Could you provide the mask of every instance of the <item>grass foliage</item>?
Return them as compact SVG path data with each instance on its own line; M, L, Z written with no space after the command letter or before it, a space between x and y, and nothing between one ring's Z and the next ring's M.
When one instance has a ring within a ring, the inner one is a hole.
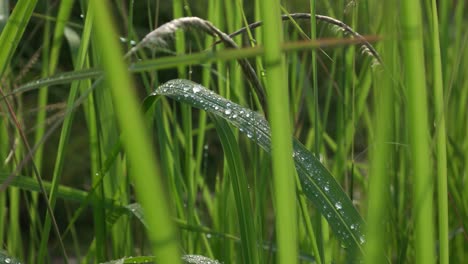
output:
M0 240L0 263L423 263L463 263L467 262L468 194L467 174L468 154L468 87L467 68L468 19L465 1L339 1L203 1L85 1L0 1L0 124Z

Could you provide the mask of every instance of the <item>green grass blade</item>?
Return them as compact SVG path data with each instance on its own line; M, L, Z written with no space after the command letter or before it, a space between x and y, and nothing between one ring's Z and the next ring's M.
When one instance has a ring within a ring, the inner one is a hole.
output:
M436 0L431 1L432 16L430 20L431 27L432 49L433 62L432 75L434 79L434 101L435 113L434 122L436 125L435 140L437 147L436 155L437 157L437 183L438 215L439 244L440 252L439 262L442 264L449 264L449 222L448 203L447 180L447 158L445 112L444 99L444 92L442 70L442 62L439 38L439 23Z
M349 198L338 183L326 168L298 141L294 139L293 144L294 151L293 156L305 196L314 203L318 211L325 217L337 236L344 245L352 250L362 251L362 245L365 241L363 233L363 220ZM165 95L198 108L202 109L227 120L268 152L271 151L270 129L266 120L259 114L225 99L201 86L188 80L172 80L160 86L152 95Z
M41 87L58 85L63 84L68 84L74 81L94 78L101 77L103 73L102 71L94 69L87 69L83 70L77 70L69 72L57 74L49 77L36 80L25 84L19 87L6 96L12 95L17 93L21 93L31 91L37 89Z
M246 176L243 163L241 157L239 146L232 131L226 122L218 116L213 115L217 131L221 141L228 167L229 174L236 204L241 237L241 244L243 260L243 263L258 263L258 258L254 222L251 217L253 213Z
M88 197L88 192L65 186L59 185L56 192L56 197L69 201L84 202ZM15 176L11 182L11 186L17 187L23 190L35 192L41 192L40 187L36 179L30 177L24 176ZM51 182L43 181L44 189L48 192L50 192L52 188ZM112 200L107 200L103 202L105 202L107 207L110 209L117 205L110 206L116 203ZM0 173L0 181L4 181L8 178L9 174Z
M127 257L116 260L100 263L103 264L119 264L144 263L152 263L156 262L157 264L157 259L153 256L140 256L136 257ZM204 256L198 255L183 255L182 258L184 264L218 264L220 263L216 260L211 259Z
M147 129L137 102L134 86L123 61L123 53L120 49L116 30L111 15L108 1L90 1L96 13L95 26L96 45L99 49L106 78L105 80L112 93L112 97L116 116L122 130L122 139L131 170L132 179L135 184L135 192L145 211L146 219L149 227L148 234L154 254L160 263L180 263L180 258L175 227L170 218L169 204L165 196L164 187L159 171L159 167L150 143L150 138L147 133Z
M387 190L391 183L392 175L391 171L395 166L392 157L394 150L389 142L394 142L393 134L393 130L396 130L393 117L394 89L394 82L391 78L397 69L396 62L396 40L392 38L384 40L383 54L386 64L386 70L377 72L376 76L380 81L379 85L375 85L375 114L373 120L373 124L372 131L375 131L374 136L369 137L370 153L370 163L368 195L367 224L367 234L368 242L366 245L366 256L365 263L383 263L388 262L385 255L391 236L386 229L382 227L382 223L389 221L391 215L388 211L390 205L391 197ZM388 35L394 35L396 20L394 11L390 8L393 3L387 2L382 7L383 10L388 9L388 16L384 18L384 26L382 33Z
M414 223L414 237L415 263L432 263L435 259L435 251L433 216L433 175L431 166L429 133L428 118L427 94L424 52L423 25L421 11L422 7L420 1L402 1L401 25L403 38L401 43L403 52L402 55L405 71L405 87L407 95L408 109L407 113L408 131L410 143L410 158L412 162L413 171L413 189L412 200Z
M20 0L16 5L12 13L7 22L7 23L0 36L0 47L2 47L0 50L0 77L3 75L8 66L10 61L25 30L29 20L36 5L37 0Z
M292 145L290 140L292 133L291 124L289 92L287 81L287 73L285 65L285 58L281 51L281 45L284 40L280 16L280 1L276 0L270 1L261 1L260 4L261 9L260 14L264 21L264 26L262 29L263 45L265 49L264 59L264 63L266 74L266 84L268 88L267 101L268 99L268 112L271 125L271 149L274 195L274 203L276 207L275 216L276 237L278 245L278 256L277 263L283 264L288 263L294 264L297 263L298 248L298 239L297 216L296 189L294 176L295 174L292 156Z
M65 155L65 147L68 143L68 138L73 120L73 114L70 114L65 118L61 134L59 146L57 152L56 162L53 174L53 187L50 193L49 202L51 208L55 208L56 196L56 191L60 182L62 174L63 163ZM68 0L66 1L62 1L58 17L58 22L56 25L54 32L54 41L52 44L51 55L50 55L48 72L49 74L55 72L64 33L65 23L69 18L73 3L73 1ZM44 134L45 128L44 123L46 115L45 111L48 97L47 89L42 89L40 92L39 107L43 109L39 112L37 121L39 128L36 137L36 142L40 141ZM38 257L40 259L44 260L49 240L49 234L51 226L51 217L47 214L42 233ZM73 102L75 98L77 90L77 83L73 83L69 98L68 105L69 108L73 107ZM38 149L37 155L38 154L42 157L42 147ZM77 54L72 54L73 58Z

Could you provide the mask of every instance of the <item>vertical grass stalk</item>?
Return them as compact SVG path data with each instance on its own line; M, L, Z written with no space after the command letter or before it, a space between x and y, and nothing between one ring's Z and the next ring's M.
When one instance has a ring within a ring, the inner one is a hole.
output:
M410 157L413 169L413 197L412 195L415 238L414 237L416 262L415 263L420 264L433 263L435 260L434 248L435 249L434 237L433 214L433 203L432 199L433 191L433 178L431 166L428 131L428 116L426 82L423 37L423 27L421 15L421 8L420 1L414 0L410 1L401 1L402 13L401 19L402 31L402 41L403 61L405 69L405 82L407 97L408 108L407 117L408 131L410 146Z
M295 183L294 169L292 156L291 127L288 88L284 60L281 50L281 45L283 41L283 32L280 17L280 5L279 1L261 1L261 13L264 23L262 33L265 50L264 59L265 63L268 105L272 135L272 155L274 186L274 200L276 207L276 226L278 250L278 259L277 263L287 263L292 264L297 263L297 227Z
M101 59L105 75L105 80L112 92L116 115L121 128L123 145L128 157L131 174L135 184L135 190L137 198L143 207L149 228L148 233L153 251L159 263L181 263L175 229L170 216L170 212L164 189L155 155L151 145L151 141L146 129L131 79L122 60L123 54L119 46L117 33L110 12L110 6L108 1L91 1L97 15L95 21L95 30L97 46L100 50Z
M67 0L61 2L58 15L58 21L55 26L52 43L46 43L50 41L45 41L48 53L50 51L50 58L43 59L48 66L43 71L43 75L46 76L55 72L58 63L59 55L64 34L65 22L68 21L73 3L73 1ZM73 118L70 114L65 120L57 153L57 157L53 175L53 188L49 197L49 203L52 209L55 207L56 195L57 189L60 181L64 159L64 149L68 140L69 131ZM38 114L36 123L38 127L35 140L38 143L44 135L45 126L46 110L48 99L48 91L47 87L45 87L39 91L39 101L38 108L42 110ZM41 239L41 243L39 253L39 260L45 259L45 254L47 249L49 234L51 226L51 220L49 215L47 215L45 221ZM42 146L38 150L35 160L39 162L38 171L42 160ZM72 105L75 97L71 91L70 96L69 105ZM48 31L48 26L46 26L46 30ZM49 54L44 53L47 57ZM49 51L49 44L51 44Z
M375 114L373 122L375 131L374 136L369 138L370 152L370 162L369 185L368 189L369 195L368 199L367 220L368 224L365 263L384 263L387 261L385 255L386 249L389 239L387 235L388 210L390 198L387 191L390 184L391 174L393 170L392 153L392 132L394 128L393 108L394 102L393 97L395 86L392 78L394 71L396 39L388 38L383 42L383 55L387 66L385 71L380 71L376 73L376 80L381 80L375 84ZM392 8L390 2L385 2L380 6L389 12L384 19L383 35L388 36L395 36L395 12Z
M431 7L432 13L430 18L432 49L432 74L434 83L433 84L435 114L434 119L434 124L436 125L435 138L436 146L437 196L438 220L439 254L439 263L444 264L449 264L449 249L448 214L447 172L446 141L445 113L444 100L443 84L442 69L442 63L439 36L439 23L436 0L431 0Z
M314 48L311 51L312 81L312 85L314 105L314 116L309 118L313 119L314 129L314 151L317 158L320 154L321 142L321 135L322 135L320 126L321 124L319 114L318 88L317 61L317 52ZM320 214L316 214L315 219L317 234L317 238L310 238L317 240L312 243L317 244L320 256L316 256L318 263L326 263L324 251L324 236L327 236L323 232L323 230L328 230L328 228L322 229L322 226L327 225L327 223ZM317 37L317 22L315 17L316 13L316 0L310 0L310 12L311 16L310 23L310 38L314 41Z

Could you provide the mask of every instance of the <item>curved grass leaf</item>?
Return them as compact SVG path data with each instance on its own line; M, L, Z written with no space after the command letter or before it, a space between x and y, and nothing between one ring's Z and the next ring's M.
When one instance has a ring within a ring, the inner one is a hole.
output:
M74 81L101 77L103 74L101 70L93 69L85 69L81 70L77 70L58 74L48 77L29 82L19 87L6 96L11 95L18 93L21 93L41 88L42 87L46 87L62 84L68 84Z
M106 199L102 201L104 206L108 211L108 213L105 220L109 228L123 215L134 215L146 228L147 226L140 204L136 203L125 205L121 204L119 201L112 199ZM57 191L57 197L69 201L81 202L85 206L90 203L89 191L80 190L75 188L59 185ZM40 189L38 182L34 178L23 176L15 176L10 184L20 189L39 193ZM45 190L49 193L52 188L52 184L47 181L43 181ZM9 174L0 173L0 182L2 182L8 178Z
M127 257L107 262L100 264L116 264L137 263L158 263L155 257L151 256L139 256L137 257ZM200 255L185 255L181 257L183 258L182 259L185 264L219 264L220 262L211 259Z
M364 222L349 198L327 169L297 140L293 138L293 156L304 194L315 205L318 210L327 220L335 234L342 243L353 252L362 252L365 240L363 232ZM254 141L267 152L271 151L270 127L264 117L257 113L232 102L197 84L188 80L178 79L167 82L156 89L150 96L162 95L167 96L176 100L204 110L210 113L223 118L236 127L250 139Z
M199 255L184 255L182 258L185 263L188 264L218 264L221 263L216 260L213 260L209 258Z
M102 262L101 264L117 264L136 263L155 263L155 257L151 256L140 256L136 257L126 257L116 260L114 260L106 262Z

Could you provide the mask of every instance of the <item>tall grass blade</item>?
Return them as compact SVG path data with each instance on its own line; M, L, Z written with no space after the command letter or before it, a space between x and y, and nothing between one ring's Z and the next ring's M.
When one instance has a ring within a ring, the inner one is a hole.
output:
M318 211L326 218L332 229L343 245L351 250L363 251L362 246L365 241L363 230L363 220L349 198L338 183L326 168L297 140L293 138L293 156L297 171L306 197L315 204ZM168 96L176 100L204 110L223 118L236 127L249 138L253 140L267 152L271 152L270 128L268 122L259 114L232 102L208 90L202 86L187 80L178 79L167 82L156 89L152 96L159 95Z
M275 214L275 226L276 238L278 245L278 252L277 263L282 264L288 263L293 264L297 263L298 247L297 204L295 200L296 196L295 175L292 157L292 145L290 139L292 134L290 108L289 91L287 84L287 75L285 59L284 55L281 51L281 45L284 41L283 30L279 17L280 13L280 1L274 0L266 2L265 0L260 2L260 14L264 21L264 26L262 29L262 43L265 49L265 53L263 57L266 75L265 81L268 88L268 110L269 120L271 124L271 145L272 167L274 194L274 203L276 207Z
M402 8L401 23L403 39L402 40L403 60L405 71L405 82L407 95L408 107L407 117L408 119L408 131L410 142L410 147L412 166L414 171L413 176L413 194L412 194L414 225L414 233L415 263L430 263L434 262L435 254L434 230L433 221L433 176L431 168L429 131L428 120L427 94L425 66L423 34L423 22L421 12L422 7L420 1L402 1Z
M100 264L118 264L145 263L158 263L156 258L153 256L140 256L136 257L127 257L116 260L114 260L107 262L103 262ZM184 264L217 264L221 263L216 260L211 259L204 256L198 255L185 255L181 257Z
M110 12L110 6L108 1L93 1L89 2L99 16L95 17L95 28L96 44L99 49L106 77L105 81L111 92L116 117L122 130L122 140L129 164L132 180L135 184L135 192L145 211L146 219L149 227L148 234L154 254L160 263L181 263L175 227L170 218L170 211L169 204L166 198L157 160L150 143L150 138L137 102L134 86L122 58L123 54L119 46L116 30Z
M368 192L369 194L368 202L367 225L367 234L368 242L366 245L366 256L365 263L383 263L388 262L385 256L386 249L391 237L385 228L382 228L382 223L387 222L390 216L388 212L389 202L392 199L387 190L391 183L392 176L391 171L395 166L392 157L394 150L389 142L394 142L393 131L396 130L394 123L393 113L394 93L394 82L391 78L397 69L395 60L396 56L395 49L397 45L395 39L391 38L385 40L383 44L383 53L386 64L385 71L379 71L375 77L381 80L380 85L376 86L374 91L375 95L375 112L372 130L375 131L374 136L369 137L370 153L370 172ZM391 9L387 11L389 15L384 18L383 34L388 35L394 35L396 21L394 11ZM381 6L385 10L391 8L391 3L387 2Z
M54 31L54 35L49 62L49 66L47 70L43 70L45 74L51 74L55 72L58 62L61 45L64 34L65 22L68 21L73 4L73 1L67 0L61 2L58 18L59 19ZM53 187L50 193L49 202L51 208L55 208L56 196L56 191L61 180L64 158L65 156L64 149L68 142L68 137L73 118L73 115L68 115L64 121L59 147L57 151L56 161L53 176ZM48 89L41 89L39 94L38 105L43 110L39 111L37 119L38 129L36 133L36 142L40 141L44 134L45 130L44 122L46 117L46 107L48 99ZM42 231L41 241L38 256L39 260L45 258L51 225L51 217L47 214ZM35 158L36 161L42 162L43 145L39 145L41 146L36 153L37 154ZM71 107L76 94L76 87L71 89L69 103L68 105ZM73 58L76 54L72 54ZM72 84L77 86L77 83Z
M0 78L4 74L23 34L38 0L20 0L15 6L14 10L9 18L5 27L1 33L0 38Z
M251 216L253 213L245 171L240 152L239 146L230 127L228 125L224 120L217 116L213 116L215 123L223 148L228 167L229 175L233 191L236 204L240 231L241 235L241 246L243 259L244 263L258 263L257 245L255 239L255 228Z
M439 28L438 10L436 0L431 1L432 16L430 20L431 29L432 51L433 61L432 74L434 81L433 87L435 112L434 123L436 125L435 140L436 144L437 168L437 181L438 221L440 257L439 258L441 264L449 264L449 223L447 181L447 147L445 115L444 94L442 64L441 51L439 37L440 35Z

